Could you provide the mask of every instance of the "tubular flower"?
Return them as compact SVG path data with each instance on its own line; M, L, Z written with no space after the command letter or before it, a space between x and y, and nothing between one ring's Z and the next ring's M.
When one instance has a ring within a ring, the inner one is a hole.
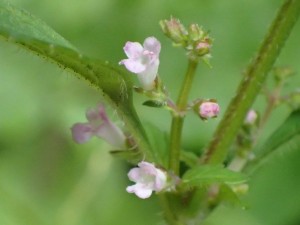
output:
M124 59L119 62L120 65L125 65L126 69L133 73L137 74L139 80L142 86L146 90L150 90L154 88L154 81L157 75L159 64L159 56L161 45L159 41L154 37L149 37L144 40L143 46L137 42L127 42L124 47L125 54L127 55L128 59Z
M161 170L156 168L152 163L148 163L148 162L143 161L138 164L138 168L134 168L129 171L128 176L130 180L136 183L135 185L129 186L125 190L130 193L134 193L140 198L145 199L150 197L152 193L152 191L158 192L162 190L167 187L167 176L165 172Z
M122 149L126 148L126 138L121 129L116 126L108 117L105 111L104 105L101 104L96 108L91 109L86 111L86 117L88 121L87 123L77 123L73 125L71 129L73 138L74 141L80 144L87 142L92 136L95 136L103 139L115 147Z

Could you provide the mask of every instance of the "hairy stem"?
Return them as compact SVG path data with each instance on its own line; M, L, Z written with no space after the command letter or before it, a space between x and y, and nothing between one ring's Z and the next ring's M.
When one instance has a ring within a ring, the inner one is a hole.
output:
M159 197L161 206L163 209L164 213L164 217L165 219L169 225L184 225L183 223L179 222L177 217L174 213L172 209L170 204L170 200L168 198L166 194L161 194Z
M236 96L232 100L227 110L214 135L213 139L206 150L203 160L205 163L216 164L223 162L228 152L230 146L243 122L245 115L253 103L262 86L263 83L266 78L269 71L272 67L291 31L300 14L300 0L286 0L280 9L265 38L256 56L252 62L248 67L246 72L238 88Z
M178 175L179 173L179 164L181 145L181 136L183 124L184 117L182 114L186 109L188 99L188 95L190 91L197 66L197 62L190 59L189 62L187 71L179 95L177 102L177 105L178 113L174 113L173 115L171 127L170 140L170 148L169 167L174 173Z

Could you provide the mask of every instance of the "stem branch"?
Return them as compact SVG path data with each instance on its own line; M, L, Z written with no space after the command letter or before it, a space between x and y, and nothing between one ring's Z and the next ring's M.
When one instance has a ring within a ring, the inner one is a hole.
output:
M236 96L233 98L226 111L224 117L220 123L214 135L213 139L209 145L203 159L205 163L217 164L223 162L228 152L230 146L243 122L245 115L253 103L262 86L263 83L266 78L269 71L272 67L282 48L291 32L293 27L299 16L300 12L300 0L286 0L280 9L265 38L255 58L249 66L238 88Z
M197 62L193 60L190 59L189 62L188 67L183 84L182 85L177 102L177 108L179 113L174 113L173 115L171 127L170 140L170 148L169 167L174 173L178 175L179 173L179 165L181 145L181 136L183 124L184 117L182 114L186 109L188 99L188 95L190 91L197 66Z

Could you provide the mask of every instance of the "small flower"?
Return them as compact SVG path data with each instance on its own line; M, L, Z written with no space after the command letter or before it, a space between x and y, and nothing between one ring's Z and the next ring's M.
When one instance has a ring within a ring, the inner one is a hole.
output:
M144 40L143 46L137 42L127 42L124 47L125 54L127 55L128 59L121 60L119 63L120 65L124 64L125 67L130 71L138 75L138 78L142 86L145 90L149 90L153 89L155 84L154 81L157 75L159 64L159 56L161 45L159 41L154 37L149 37Z
M257 113L255 112L257 111L250 109L252 110L249 110L246 116L244 123L246 124L253 125L256 121L258 117Z
M210 118L214 118L218 116L220 109L219 105L215 102L211 101L205 101L207 102L202 102L199 106L199 111L198 111L201 118L205 120Z
M136 184L131 186L126 187L126 191L129 193L134 193L140 198L145 199L150 197L152 193L152 191L158 192L162 190L167 187L167 176L165 172L155 167L154 164L143 161L138 164L139 168L134 168L129 171L128 176L131 181L136 182Z
M88 121L87 123L77 123L73 125L71 129L73 138L74 141L80 144L87 142L92 136L96 136L103 139L112 145L121 149L127 148L125 142L126 138L121 129L116 126L108 117L105 111L104 105L101 104L96 108L91 109L86 111L86 117Z

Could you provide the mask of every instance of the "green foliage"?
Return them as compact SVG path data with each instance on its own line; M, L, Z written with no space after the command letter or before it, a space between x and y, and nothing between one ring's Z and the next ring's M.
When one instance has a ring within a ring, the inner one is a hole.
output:
M246 181L247 180L246 176L240 173L234 172L229 170L225 168L221 165L199 165L189 170L184 174L182 179L183 185L192 186L200 186L218 183L235 184L241 183Z
M152 153L154 161L159 165L164 167L167 168L168 156L168 137L166 132L162 130L158 127L149 123L145 123L145 127L149 141L152 147Z
M251 171L259 167L265 163L272 159L273 154L281 154L286 152L299 150L300 144L300 110L296 110L290 114L290 115L283 123L268 139L263 145L256 150L256 159L251 163L250 163L246 169L247 171Z
M192 167L196 166L199 162L199 157L194 153L189 151L183 150L182 149L180 156L180 160L184 162L184 163L190 167Z
M116 109L121 117L125 122L129 130L140 145L141 149L144 150L147 157L151 158L146 136L135 111L132 102L132 84L128 75L113 65L107 62L83 56L80 52L67 41L44 23L24 10L20 10L7 3L0 2L0 35L10 42L17 44L24 48L32 51L39 56L49 59L57 63L60 67L71 70L75 75L88 81L91 85L96 87L102 92L102 96Z

